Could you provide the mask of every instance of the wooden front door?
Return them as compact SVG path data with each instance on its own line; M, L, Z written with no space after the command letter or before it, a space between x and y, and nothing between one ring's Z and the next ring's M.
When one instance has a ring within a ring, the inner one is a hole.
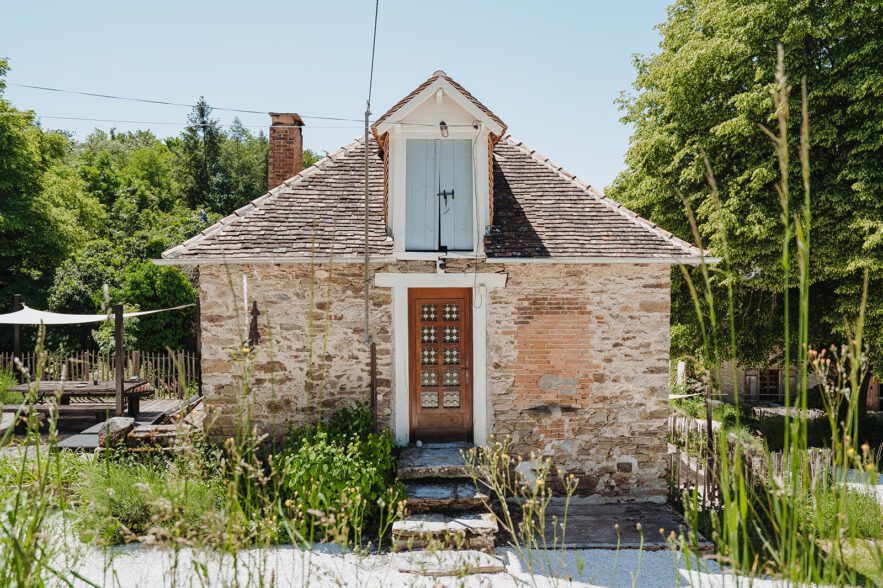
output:
M472 441L472 303L471 290L467 288L409 289L410 433L411 441Z

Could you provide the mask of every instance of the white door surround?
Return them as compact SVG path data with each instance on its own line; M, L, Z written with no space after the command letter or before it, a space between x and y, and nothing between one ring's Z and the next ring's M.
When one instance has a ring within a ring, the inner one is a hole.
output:
M408 288L475 288L473 295L473 442L478 446L486 444L489 431L489 405L487 362L487 325L489 300L487 290L506 286L507 275L500 273L450 273L376 273L375 286L392 288L393 356L394 375L393 379L394 433L398 445L407 445L410 440L409 401Z

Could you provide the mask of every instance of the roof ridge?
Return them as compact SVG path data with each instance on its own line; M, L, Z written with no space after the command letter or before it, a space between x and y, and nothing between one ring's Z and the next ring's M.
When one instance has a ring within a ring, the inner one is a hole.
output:
M508 133L500 140L506 142L527 155L575 186L584 191L598 202L606 206L630 221L678 247L693 256L700 257L712 257L711 252L699 248L663 229L648 219L642 217L619 202L609 197L572 173L554 163L546 156L527 146L524 142L519 140Z
M212 224L178 245L163 252L161 258L173 259L179 256L191 246L216 233L236 220L244 218L264 204L270 201L281 194L288 188L294 187L305 179L323 171L326 165L333 162L342 155L351 151L363 143L364 138L356 138L348 144L343 146L335 151L327 154L311 166L303 170L267 192Z

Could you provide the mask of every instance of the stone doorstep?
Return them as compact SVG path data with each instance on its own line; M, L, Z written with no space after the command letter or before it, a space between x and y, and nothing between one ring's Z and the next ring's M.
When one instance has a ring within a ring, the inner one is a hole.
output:
M505 571L505 565L499 557L480 551L473 550L457 551L441 550L437 551L422 551L396 554L397 571L431 577L457 576L498 573Z
M488 497L485 493L478 489L470 482L440 482L418 482L406 484L407 507L410 512L445 511L461 511L481 508Z
M448 516L441 514L425 514L413 515L394 523L392 533L403 536L416 536L428 533L437 533L450 532L482 535L495 534L498 528L494 515L486 513L478 514L465 514L461 516Z
M462 443L450 443L446 444L427 444L421 447L408 447L402 450L399 456L397 474L399 479L406 480L440 478L468 478L467 470L461 453L469 450L473 445Z

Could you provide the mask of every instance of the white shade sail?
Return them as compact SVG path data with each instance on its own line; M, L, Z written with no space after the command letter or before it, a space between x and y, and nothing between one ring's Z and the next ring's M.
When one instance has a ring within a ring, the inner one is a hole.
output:
M0 315L0 324L23 325L66 325L99 322L114 319L114 313L104 314L74 314L56 313L38 310L23 305L23 309L15 312ZM194 306L193 303L174 307L154 310L124 313L123 318L135 317L176 310Z

